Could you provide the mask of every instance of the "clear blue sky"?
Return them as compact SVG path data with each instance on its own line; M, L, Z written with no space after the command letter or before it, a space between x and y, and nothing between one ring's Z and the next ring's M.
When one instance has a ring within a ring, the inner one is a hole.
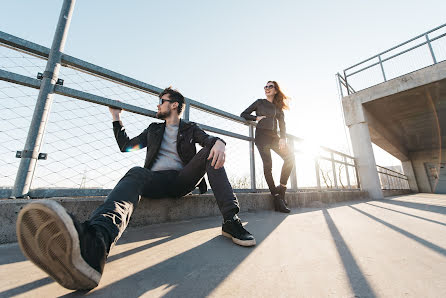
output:
M320 143L343 151L347 150L337 88L333 74L355 63L437 26L445 23L446 1L437 0L413 1L258 1L239 0L215 1L96 1L77 0L65 50L66 53L160 87L172 85L191 98L233 113L238 114L254 100L263 97L263 86L267 80L276 80L293 100L291 112L287 114L288 131L303 138L311 138ZM16 1L2 1L0 12L0 30L49 47L57 21L62 1Z

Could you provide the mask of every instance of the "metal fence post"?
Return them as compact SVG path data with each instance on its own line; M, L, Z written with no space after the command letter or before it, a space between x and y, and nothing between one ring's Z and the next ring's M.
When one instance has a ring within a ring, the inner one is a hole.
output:
M337 176L335 163L334 156L333 152L331 152L331 159L333 175L334 185L336 189L338 189Z
M190 117L190 101L187 97L185 100L185 108L184 112L183 117L184 120L189 121Z
M361 184L359 176L358 169L357 159L355 157L354 161L355 167L355 172L356 176L357 184L358 189L361 189Z
M295 156L294 159L294 166L293 166L290 178L291 178L291 189L295 191L299 190L298 189L297 180L296 167L295 160ZM294 141L291 137L290 139L289 137L288 142L290 150L293 154L293 156L295 151L294 148Z
M344 76L344 80L346 85L347 93L347 95L350 95L350 91L348 87L348 84L347 77L345 69L343 72Z
M343 160L345 163L346 175L348 187L348 189L351 189L351 185L350 180L348 167L350 167L347 164L347 160L345 156L344 155Z
M320 177L320 170L319 159L317 156L315 159L315 168L316 174L317 186L318 190L321 190Z
M53 99L53 90L58 78L60 67L61 58L67 36L70 23L75 4L75 0L64 0L58 22L45 70L43 76L38 97L28 133L25 145L21 155L21 159L16 178L12 195L14 197L23 197L27 195L31 185L45 130L46 125Z
M336 74L339 86L340 91L341 99L345 96L343 96L342 83L340 78L340 74L338 73ZM348 90L348 87L347 88Z
M378 57L379 61L379 62L381 69L383 75L384 81L387 81L383 66L380 54Z
M253 140L251 139L249 142L250 162L250 170L251 184L251 188L252 190L256 190L255 164L255 144ZM249 136L250 138L254 138L254 127L253 125L249 125Z
M425 33L425 37L427 41L427 43L429 47L430 52L432 56L434 64L436 64L437 63L435 55L431 44L430 40L427 33L426 35Z

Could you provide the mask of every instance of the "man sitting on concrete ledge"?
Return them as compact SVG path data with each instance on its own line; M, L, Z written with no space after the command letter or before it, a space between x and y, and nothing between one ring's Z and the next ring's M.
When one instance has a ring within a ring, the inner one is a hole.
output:
M180 197L191 192L198 184L202 192L206 191L206 185L203 176L207 174L219 208L223 216L222 234L237 244L244 246L252 246L256 244L254 237L244 229L238 216L239 204L230 184L223 166L225 161L225 144L223 140L207 135L196 123L181 121L180 116L184 106L184 97L177 91L169 87L160 94L157 117L166 121L162 123L153 123L138 136L132 139L128 137L120 120L121 109L109 108L113 118L114 134L121 151L125 152L148 147L144 167L135 167L129 170L107 197L104 203L95 210L88 221L79 224L58 202L47 200L36 201L25 206L19 214L17 224L17 235L20 246L26 256L63 286L69 289L91 289L97 286L100 280L106 260L111 247L120 237L127 226L133 211L142 196L147 198ZM204 147L196 154L195 142Z

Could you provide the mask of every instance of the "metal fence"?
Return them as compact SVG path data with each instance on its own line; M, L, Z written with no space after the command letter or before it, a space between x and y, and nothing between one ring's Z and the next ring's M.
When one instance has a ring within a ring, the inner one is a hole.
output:
M398 172L381 166L377 166L377 169L382 190L403 190L410 189L407 176L403 174Z
M51 49L0 31L0 105L3 109L0 150L0 197L23 196L37 197L106 195L130 167L142 164L145 156L143 150L123 154L119 151L111 131L111 119L107 107L116 107L125 110L122 119L130 136L138 134L156 119L156 106L159 102L158 95L163 89L76 58L63 53L64 30L60 29L60 23L70 19L70 2L65 0L55 37L59 34L62 42L54 41ZM260 157L254 145L255 124L237 116L186 97L186 106L183 118L197 123L205 130L215 135L224 137L227 144L227 159L225 165L229 178L235 190L254 192L266 189ZM288 143L296 153L296 164L289 183L290 190L303 191L311 189L328 190L359 189L359 182L354 157L323 147L308 147L303 139L288 134ZM273 161L275 165L274 175L278 175L281 163L276 155Z
M437 27L389 49L345 69L342 74L337 74L341 91L341 97L345 94L351 94L356 92L386 81L446 60L446 24Z

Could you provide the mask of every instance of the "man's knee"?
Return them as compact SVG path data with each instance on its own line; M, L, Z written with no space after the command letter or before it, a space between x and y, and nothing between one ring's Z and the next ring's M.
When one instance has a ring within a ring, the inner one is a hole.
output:
M145 174L148 170L142 167L141 167L135 166L137 167L132 167L126 174L125 176L130 176L134 177L137 176L141 176Z
M210 152L210 148L206 147L204 147L196 154L195 158L197 158L204 161L209 157Z

